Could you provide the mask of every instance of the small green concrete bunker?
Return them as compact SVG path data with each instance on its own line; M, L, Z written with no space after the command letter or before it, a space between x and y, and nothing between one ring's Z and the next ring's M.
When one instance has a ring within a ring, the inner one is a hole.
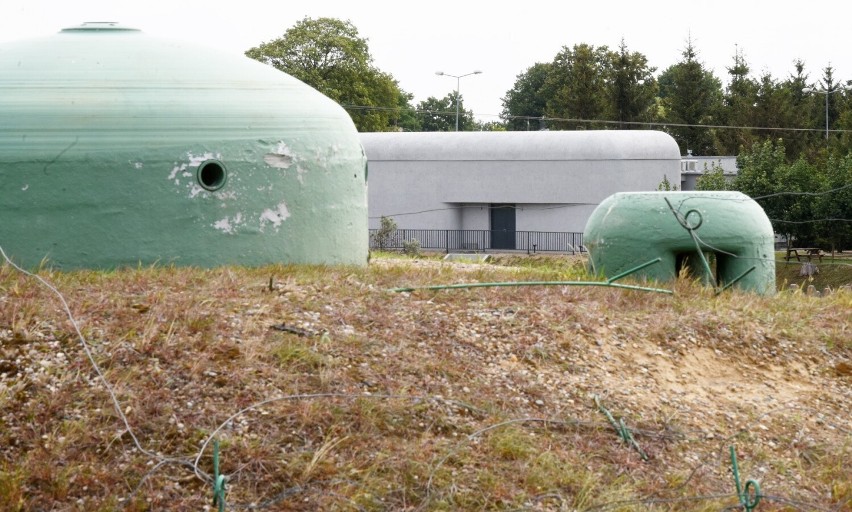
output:
M594 211L586 224L584 242L589 252L591 269L608 277L614 276L659 258L659 262L650 265L632 275L658 281L674 280L683 268L695 276L704 276L706 283L720 288L732 284L743 289L766 295L775 294L774 233L770 222L760 205L744 194L737 192L629 192L614 194L603 201Z
M253 266L272 263L366 264L368 252L366 158L351 119L339 105L307 85L269 66L244 57L145 36L142 32L112 23L87 23L46 38L0 44L0 245L15 262L31 268L42 263L61 269L106 268L155 263L208 267L233 264Z

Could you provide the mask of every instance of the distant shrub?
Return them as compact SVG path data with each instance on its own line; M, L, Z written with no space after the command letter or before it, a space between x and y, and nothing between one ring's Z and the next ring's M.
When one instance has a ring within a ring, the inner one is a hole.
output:
M409 256L416 257L421 256L421 245L418 239L412 239L403 241L403 253Z
M396 234L397 228L396 222L390 217L381 216L380 226L376 233L372 235L373 239L373 243L379 250L383 250L390 246L393 238Z

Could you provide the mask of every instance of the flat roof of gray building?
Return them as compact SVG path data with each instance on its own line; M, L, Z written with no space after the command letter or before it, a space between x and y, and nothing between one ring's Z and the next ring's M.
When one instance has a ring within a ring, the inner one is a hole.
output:
M594 131L537 131L487 132L383 132L359 134L368 159L374 161L477 161L618 160L680 160L681 156L676 141L669 135L661 131L641 130L620 131L614 130L598 130Z

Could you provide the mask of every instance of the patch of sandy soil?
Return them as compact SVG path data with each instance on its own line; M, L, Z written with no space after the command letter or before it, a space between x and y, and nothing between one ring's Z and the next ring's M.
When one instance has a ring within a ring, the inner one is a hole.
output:
M531 304L503 307L483 306L479 300L466 303L472 311L435 311L440 295L421 303L407 293L408 307L419 308L422 321L434 315L451 317L455 320L454 338L464 340L465 348L454 348L471 361L483 360L483 379L498 387L511 380L510 389L539 389L541 397L577 396L576 391L586 391L586 396L599 395L617 399L627 413L645 411L678 415L684 425L698 430L710 438L729 435L768 415L783 416L793 410L811 417L815 426L828 415L839 432L852 432L852 414L845 413L852 405L852 390L848 373L842 370L849 364L844 353L830 353L818 343L797 341L797 331L790 330L781 336L768 332L772 325L750 325L700 311L690 317L677 317L664 299L658 319L652 314L624 319L618 309L632 304L610 305L621 292L578 287L525 292L553 301L561 295L567 305L542 304L539 311ZM373 262L386 268L410 267L451 270L457 275L486 274L497 265L404 259ZM561 311L571 317L554 340L543 324ZM564 362L559 365L537 364L536 352L552 358L557 352ZM521 324L528 329L522 339L512 339L513 327ZM706 328L707 323L722 323L716 331ZM559 408L574 403L555 400ZM852 310L842 320L848 325ZM444 281L428 284L450 284ZM563 257L566 262L577 260Z

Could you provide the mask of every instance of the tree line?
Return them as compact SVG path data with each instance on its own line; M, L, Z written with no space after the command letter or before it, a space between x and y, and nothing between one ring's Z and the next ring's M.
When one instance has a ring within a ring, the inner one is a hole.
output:
M619 129L661 129L673 135L684 155L690 149L694 155L732 155L760 140L785 138L787 155L793 157L828 147L848 148L851 135L834 131L852 130L852 96L844 90L852 81L841 84L830 65L822 69L818 78L812 80L803 61L794 61L790 75L780 80L767 71L755 77L741 50L736 52L728 68L728 86L702 63L691 40L687 40L681 60L658 73L642 53L630 50L623 40L617 49L583 43L563 47L550 62L535 63L518 75L514 84L503 96L499 122L479 123L464 105L464 98L452 91L442 98L430 97L413 105L413 95L404 91L392 75L375 67L367 41L350 22L332 18L304 19L285 31L282 37L249 49L245 54L295 76L346 107L360 131L453 131L457 100L460 107L460 130ZM824 132L826 116L830 133L827 141Z
M459 130L465 131L485 129L483 125L476 122L472 112L463 108L463 99L453 91L443 98L430 97L416 105L412 104L413 94L405 92L391 74L377 68L370 53L367 39L361 37L353 23L332 18L305 18L286 30L282 37L259 45L246 51L246 56L270 65L299 79L337 102L347 110L358 130L364 132L389 131L451 131L455 129L456 100L459 102Z
M641 52L631 50L623 39L617 49L583 43L563 47L550 62L535 63L521 73L503 98L499 122L478 123L454 90L442 98L431 97L412 105L413 95L403 89L392 75L375 67L367 41L350 22L332 18L304 19L285 31L282 37L247 50L246 55L294 76L346 107L358 131L454 131L457 106L459 113L459 130L510 130L652 129L666 131L676 140L683 155L738 155L739 176L731 183L726 182L718 169L709 169L698 185L706 189L734 188L757 198L773 221L776 232L789 235L801 243L826 244L839 248L852 246L852 154L852 92L845 92L852 80L840 83L829 64L812 80L803 61L794 61L790 75L779 79L766 71L755 77L743 53L738 48L727 71L727 86L705 66L691 40L687 40L679 61L658 73Z
M822 155L814 160L801 156L793 161L789 161L783 139L755 142L749 149L743 149L737 157L738 174L731 180L727 180L721 167L712 164L698 179L695 187L699 190L734 190L742 192L756 200L762 207L772 223L774 231L801 246L814 246L833 251L852 248L852 153Z

